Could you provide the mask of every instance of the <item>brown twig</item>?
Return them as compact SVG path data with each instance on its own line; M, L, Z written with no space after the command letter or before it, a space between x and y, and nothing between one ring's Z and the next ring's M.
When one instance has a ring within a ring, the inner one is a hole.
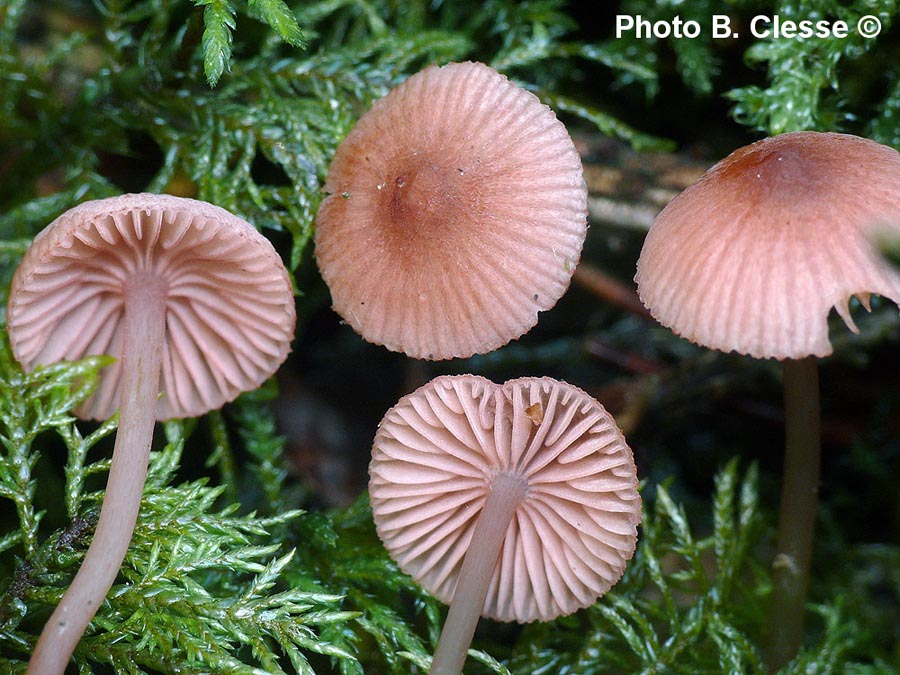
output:
M575 270L573 277L575 282L607 303L620 308L639 317L652 320L652 316L639 299L635 290L589 263L582 261Z

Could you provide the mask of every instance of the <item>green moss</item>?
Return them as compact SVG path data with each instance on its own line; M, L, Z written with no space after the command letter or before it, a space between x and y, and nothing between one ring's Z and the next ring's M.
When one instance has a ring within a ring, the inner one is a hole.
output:
M720 41L610 37L610 27L578 24L573 6L554 0L467 2L351 0L293 3L274 0L7 1L0 8L0 296L4 302L12 272L34 234L74 203L127 190L167 191L212 201L248 219L270 236L294 273L301 321L297 352L327 295L309 264L310 241L325 172L337 145L371 102L426 63L470 59L487 61L537 93L575 129L604 134L649 151L702 141L709 126L743 138L801 128L854 131L900 148L900 83L897 2L620 2L615 10L656 20L680 16L707 24L713 12L745 19L756 13L853 19L862 14L878 14L885 29L878 39ZM157 441L138 527L121 575L74 655L80 672L423 673L446 610L397 569L377 539L365 493L347 506L329 509L292 466L274 407L286 394L274 382L201 419L165 424ZM634 433L647 508L637 553L621 582L594 606L553 623L516 627L483 622L469 664L472 673L761 673L773 507L769 497L778 472L743 426L737 435L714 414L723 401L751 399L771 382L769 369L701 355L673 338L606 310L597 321L610 339L656 363L677 364L665 378L645 383L652 420ZM75 421L70 411L91 392L104 359L54 365L24 375L14 361L4 334L0 347L0 672L23 672L31 645L82 560L98 511L116 419L99 425ZM874 509L896 508L896 397L875 403L874 431L858 436L840 475L868 475L878 489L830 487L813 591L814 613L804 649L786 673L885 673L900 670L900 649L894 625L900 613L899 548L890 542L859 542L840 522L866 523ZM588 328L564 325L565 335L539 335L491 358L456 364L452 368L555 367L599 380L603 369L579 352ZM362 447L372 436L389 375L406 366L326 338L329 368L320 381L346 375L365 385L345 406L363 408ZM896 311L877 304L860 340L843 339L833 366L843 387L896 343ZM661 123L682 111L698 117L689 129ZM872 509L842 522L866 501ZM368 364L386 377L357 373Z

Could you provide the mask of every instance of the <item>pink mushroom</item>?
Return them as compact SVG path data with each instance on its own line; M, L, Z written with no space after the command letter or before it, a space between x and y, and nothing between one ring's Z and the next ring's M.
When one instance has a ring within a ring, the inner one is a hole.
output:
M776 671L794 655L802 641L804 608L816 513L820 457L817 358L831 354L827 318L833 307L855 333L848 302L855 295L866 308L873 292L900 303L900 274L883 260L872 241L876 233L900 234L900 152L867 139L838 133L796 132L769 138L734 151L667 205L651 227L638 262L636 279L641 299L656 319L678 334L707 347L784 361L786 447L769 659L771 668Z
M370 495L378 534L399 566L430 592L451 606L432 664L431 675L460 674L480 614L502 621L546 621L589 605L616 583L635 549L641 505L633 456L613 418L599 403L577 387L548 378L522 378L499 385L476 375L441 376L401 399L384 417L375 436L370 470Z
M316 222L316 256L321 274L330 288L334 309L365 339L417 358L446 359L491 351L526 333L538 321L538 312L552 308L567 289L586 235L587 197L580 158L563 124L538 98L484 64L467 62L425 68L380 99L342 142L329 169L325 189L329 194L319 209Z
M95 533L80 570L44 628L31 659L27 672L44 675L63 673L76 644L113 583L129 545L139 511L155 420L194 416L223 405L243 391L256 388L278 368L288 354L295 318L291 283L276 250L251 225L223 209L203 202L165 195L132 194L84 203L63 214L36 237L13 277L8 308L8 329L14 355L25 368L97 354L114 354L119 360L105 370L96 392L76 411L81 417L103 419L120 410L120 420L107 487Z

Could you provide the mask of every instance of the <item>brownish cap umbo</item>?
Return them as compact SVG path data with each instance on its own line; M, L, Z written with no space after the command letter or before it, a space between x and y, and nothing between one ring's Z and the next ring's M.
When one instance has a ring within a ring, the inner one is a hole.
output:
M342 142L328 171L325 198L316 218L316 258L338 314L367 340L418 358L444 359L488 352L527 332L537 321L539 311L551 309L566 290L579 257L586 232L587 196L580 158L564 125L537 97L484 64L469 62L430 67L412 76L374 104Z
M866 306L872 293L900 302L900 276L877 252L873 237L886 231L900 234L900 153L884 145L852 135L818 132L796 132L768 138L737 150L714 166L706 175L671 201L656 219L647 236L638 262L636 279L640 297L657 320L680 335L705 346L764 358L791 359L831 354L827 320L832 306L855 332L848 304L854 295Z

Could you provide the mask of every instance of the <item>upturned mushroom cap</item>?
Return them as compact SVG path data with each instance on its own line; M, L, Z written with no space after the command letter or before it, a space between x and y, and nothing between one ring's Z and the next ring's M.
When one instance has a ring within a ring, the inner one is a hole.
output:
M334 309L365 339L417 358L444 359L491 351L524 334L537 322L539 311L551 309L566 290L580 254L586 233L587 195L580 158L563 124L538 98L484 64L467 62L425 68L377 101L340 145L328 173L325 189L330 195L321 204L316 221L316 254L321 274L330 288Z
M500 386L480 376L440 376L404 398L385 415L376 434L370 468L370 495L378 534L400 567L445 604L453 599L459 571L492 481L502 474L524 481L527 491L507 530L484 605L483 616L505 621L549 620L591 604L618 580L635 549L641 504L632 454L610 414L595 400L577 387L548 378L521 378Z
M847 304L854 294L867 306L870 294L878 294L900 303L900 276L878 254L872 237L881 230L900 234L900 152L873 141L841 133L795 132L765 139L735 151L667 205L650 229L638 262L636 279L640 297L656 319L679 335L710 348L779 359L830 355L827 318L833 306L850 328L856 332Z
M12 283L8 308L9 335L14 355L25 368L98 354L122 355L124 285L138 280L161 285L167 300L158 420L200 415L263 383L287 357L296 317L291 284L281 260L271 244L248 223L225 210L204 202L166 195L128 194L117 197L86 202L64 213L36 237L17 270ZM116 362L105 369L96 393L76 411L84 418L106 419L119 407L122 363Z

